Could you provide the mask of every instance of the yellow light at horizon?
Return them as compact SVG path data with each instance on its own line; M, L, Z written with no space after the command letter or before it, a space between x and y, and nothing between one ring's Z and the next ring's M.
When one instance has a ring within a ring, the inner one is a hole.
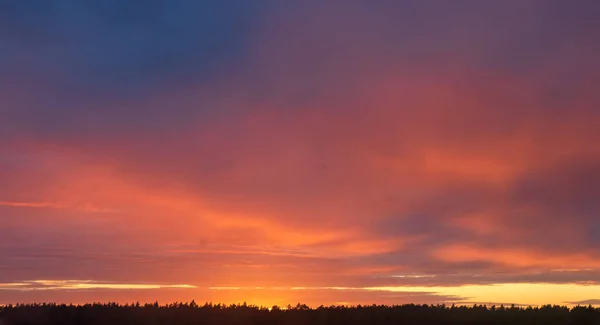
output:
M503 284L458 286L450 287L368 287L363 289L370 291L407 292L421 292L434 293L439 295L456 296L465 298L464 302L487 302L514 303L530 305L556 304L561 305L576 301L580 301L590 299L600 298L600 285L564 284L526 283L501 283Z
M600 299L600 285L568 284L533 283L499 283L501 284L483 285L449 286L391 286L367 287L260 287L260 290L295 291L321 290L336 291L353 291L415 293L426 293L434 295L455 297L459 299L456 303L463 304L479 303L512 304L538 306L547 304L570 305L574 302L592 299ZM254 287L211 287L210 290L223 290L250 291L257 289Z

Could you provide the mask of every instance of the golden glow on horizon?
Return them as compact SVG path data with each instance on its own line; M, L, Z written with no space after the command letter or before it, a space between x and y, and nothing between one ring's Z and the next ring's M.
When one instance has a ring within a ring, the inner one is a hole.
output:
M516 303L528 305L556 304L561 305L580 300L583 297L595 298L600 296L600 285L562 284L528 283L501 283L503 284L485 285L472 285L452 287L374 287L364 288L364 290L398 292L428 292L450 296L458 296L466 298L463 302L467 303L472 302L493 302Z
M311 290L316 290L382 292L411 293L425 293L442 296L453 296L461 299L456 302L461 304L484 303L511 303L536 306L548 304L565 305L571 305L577 301L581 301L583 297L595 298L600 296L600 285L562 284L522 283L501 283L503 284L483 285L451 286L394 286L360 287L283 287L261 288L260 290L294 291ZM252 290L257 288L247 287L211 287L212 290Z

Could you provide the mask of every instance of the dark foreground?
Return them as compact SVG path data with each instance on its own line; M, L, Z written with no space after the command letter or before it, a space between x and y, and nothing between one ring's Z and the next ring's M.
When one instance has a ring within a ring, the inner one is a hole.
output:
M270 309L243 305L233 305L229 306L208 304L200 306L193 303L178 303L162 306L155 304L142 305L92 304L79 306L57 305L49 304L23 305L0 307L0 325L48 324L57 325L84 324L89 325L100 324L123 325L128 324L143 325L147 324L200 325L216 325L237 324L241 325L260 324L270 325L279 324L301 325L322 324L342 325L363 324L367 325L388 324L442 324L446 325L457 324L525 324L529 325L542 324L589 324L600 325L600 308L586 307L569 308L560 306L546 306L538 308L526 308L487 306L458 307L417 305L390 306L322 307L313 310L301 304L285 310L277 308Z

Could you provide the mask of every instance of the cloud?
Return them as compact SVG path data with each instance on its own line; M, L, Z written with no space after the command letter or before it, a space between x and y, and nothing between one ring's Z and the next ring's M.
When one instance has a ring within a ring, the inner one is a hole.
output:
M198 4L180 1L164 4L153 1L141 8L112 1L87 5L64 1L35 6L15 1L3 3L1 49L12 58L4 64L0 97L0 207L2 214L0 253L3 283L19 283L31 279L103 279L120 283L174 283L180 280L200 286L280 287L436 287L504 283L598 283L598 206L596 198L600 161L597 103L600 99L594 88L600 67L592 54L598 50L594 35L596 3L572 5L536 0L432 5L418 1L367 3L355 0L333 5L315 1L292 3L230 1ZM477 291L474 301L514 301L508 297L488 297ZM394 297L363 295L347 302L377 299L391 303ZM452 294L436 292L418 299L451 299ZM417 274L436 275L430 278L393 278ZM327 301L340 301L340 297L328 292Z
M65 208L65 206L57 203L45 202L18 202L0 201L0 206L13 207L35 208Z
M143 6L131 5L113 1L83 4L67 0L50 3L25 4L13 1L3 3L2 18L4 27L2 36L7 42L4 48L21 54L36 50L45 52L44 56L29 56L13 57L12 63L34 63L32 70L45 71L63 76L54 80L66 86L74 86L76 91L84 91L89 94L110 89L112 93L123 94L158 85L164 85L165 82L203 74L212 75L215 71L214 66L227 62L226 58L234 56L243 43L247 24L253 20L253 12L258 6L235 0L216 3L191 4L184 1L174 1L168 4L157 1L148 2Z
M193 285L169 284L138 284L116 283L105 283L89 280L34 280L15 283L0 283L0 290L22 291L43 290L136 290L159 289L164 289L173 288L184 289L197 288Z
M18 202L4 201L0 201L0 206L3 207L26 208L49 208L62 209L73 208L85 211L85 212L100 213L117 213L120 211L116 209L102 208L96 207L92 205L87 204L80 207L71 207L71 206L58 203L46 202Z
M574 305L600 305L600 299L588 299L586 300L577 301L567 302L568 303Z

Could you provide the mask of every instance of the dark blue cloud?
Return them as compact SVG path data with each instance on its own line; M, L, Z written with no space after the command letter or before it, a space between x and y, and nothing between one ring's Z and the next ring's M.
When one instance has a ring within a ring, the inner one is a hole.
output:
M23 1L3 1L0 5L0 82L4 91L3 106L8 110L0 131L5 139L15 134L63 139L103 137L147 130L157 131L183 124L197 114L215 109L208 101L187 102L192 95L188 90L184 97L152 99L195 84L210 84L216 78L231 71L246 53L249 33L256 24L264 3L260 1L227 0L223 1L120 1L116 0L100 1L45 1L27 0Z
M6 56L1 64L10 67L14 62L31 63L36 73L43 71L53 74L52 79L69 87L74 91L82 91L94 94L110 91L120 93L132 92L184 78L209 78L234 59L244 53L244 43L259 7L259 2L233 0L219 1L119 1L115 0L101 1L43 1L28 0L2 2L0 10L2 47ZM20 73L18 66L13 72Z
M574 5L559 1L534 1L532 5L517 1L490 2L464 1L458 4L435 1L385 1L377 2L357 0L326 4L319 1L174 0L170 1L68 0L51 1L35 0L8 0L0 2L0 82L4 88L19 89L23 94L14 94L2 133L14 128L42 136L57 133L69 137L132 130L179 126L199 113L221 109L218 104L202 99L198 102L162 102L155 106L140 102L167 88L172 89L198 84L207 94L217 89L227 97L242 89L254 97L288 106L304 103L327 103L327 98L350 97L365 85L356 77L364 66L380 64L386 68L404 61L422 65L425 58L452 66L457 58L468 60L472 65L499 68L516 73L542 68L546 58L576 45L592 45L599 26L597 18L598 4L584 0ZM566 102L574 97L574 92L563 86L591 80L582 77L582 61L575 52L563 72L548 82L555 94L548 106L560 106L558 98ZM270 47L259 65L251 54L253 47ZM217 79L232 76L237 82L234 89L215 85ZM291 53L281 53L281 47L291 47ZM356 87L348 88L352 79Z

